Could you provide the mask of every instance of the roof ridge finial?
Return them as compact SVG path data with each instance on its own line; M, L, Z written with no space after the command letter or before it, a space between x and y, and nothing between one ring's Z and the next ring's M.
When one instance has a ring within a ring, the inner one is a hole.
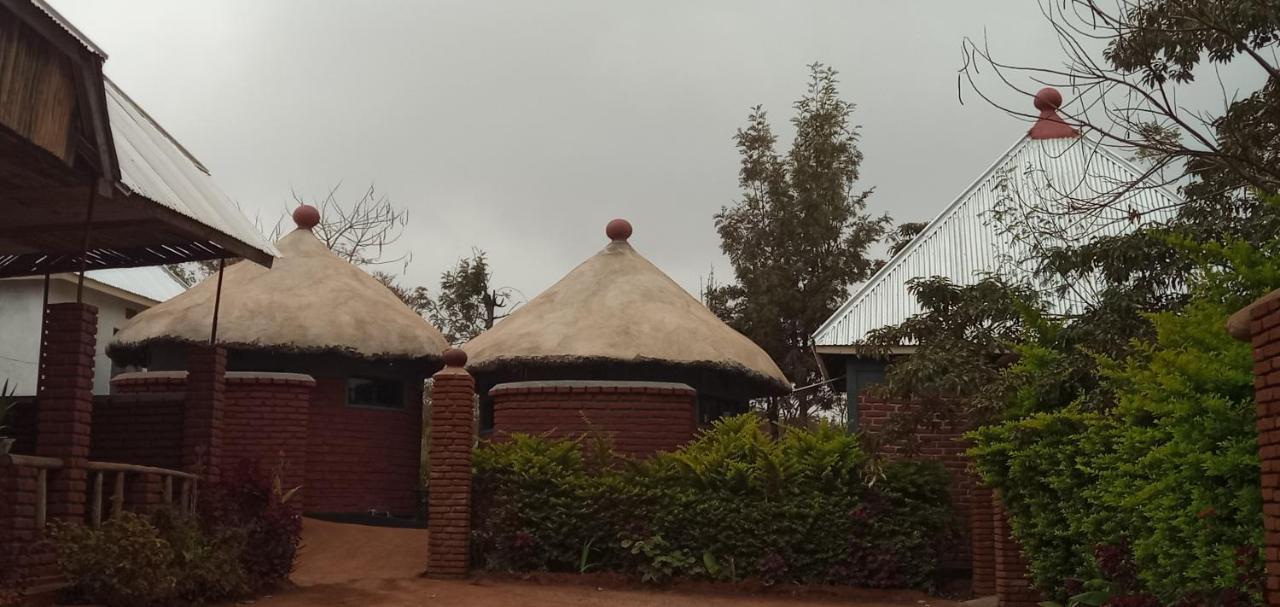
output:
M1038 119L1028 132L1029 136L1033 139L1047 139L1075 137L1079 135L1078 131L1063 120L1056 110L1062 106L1063 98L1060 92L1052 87L1044 87L1034 95L1034 107L1041 112Z
M632 225L625 219L618 218L610 221L605 228L606 234L613 242L626 242L632 234L633 230Z
M320 221L320 215L318 209L311 205L305 203L298 206L292 213L292 217L297 227L301 229L312 230Z

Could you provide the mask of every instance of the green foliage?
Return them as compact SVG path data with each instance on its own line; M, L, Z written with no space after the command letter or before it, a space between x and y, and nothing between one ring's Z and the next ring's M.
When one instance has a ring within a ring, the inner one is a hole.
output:
M715 214L722 249L733 266L736 283L709 288L706 298L714 313L762 346L790 378L800 384L814 383L819 374L810 351L812 334L846 297L849 286L870 276L874 268L867 249L881 237L889 223L888 217L873 217L866 212L867 192L854 189L863 155L857 148L858 127L851 122L854 105L838 96L836 70L814 63L807 92L794 105L795 138L785 156L776 151L777 140L764 110L756 106L734 138L741 156L739 182L742 189L741 201ZM831 406L828 391L808 391L791 397L784 415L805 420L810 408Z
M587 562L599 569L634 573L649 582L683 575L728 581L754 576L767 582L794 581L888 587L927 586L937 565L937 551L950 530L946 473L938 465L913 462L891 462L869 483L870 460L855 436L825 424L813 430L788 429L779 440L771 440L755 415L723 419L683 449L638 461L583 456L583 442L516 435L510 442L487 444L476 450L475 547L487 567L511 570L583 570Z
M492 288L490 284L492 278L485 251L473 248L471 257L459 259L453 269L441 273L439 295L433 300L426 301L427 315L451 343L460 344L479 334L507 315L499 312L510 307L514 290L509 288Z
M245 573L237 561L244 542L234 533L207 534L193 517L167 510L159 512L152 518L126 512L113 516L95 530L80 524L57 524L52 528L59 568L72 583L71 595L111 606L137 606L204 603L223 600L242 595L248 590Z
M983 477L1002 492L1014 532L1027 550L1038 586L1057 592L1071 579L1094 579L1100 574L1094 548L1099 545L1126 546L1131 553L1139 585L1164 601L1252 590L1262 539L1260 486L1255 437L1250 347L1225 334L1226 309L1220 304L1200 299L1180 314L1164 313L1151 317L1157 336L1154 343L1138 343L1130 357L1099 361L1101 380L1115 397L1114 410L1087 413L1073 406L977 430L972 454Z

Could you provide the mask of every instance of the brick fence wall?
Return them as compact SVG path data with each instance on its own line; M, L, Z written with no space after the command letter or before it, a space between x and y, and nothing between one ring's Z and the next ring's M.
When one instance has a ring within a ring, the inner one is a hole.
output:
M256 461L269 470L280 469L285 487L302 486L290 503L299 508L307 508L307 466L309 407L312 392L317 382L308 375L283 373L228 372L226 378L223 417L223 465L234 466L240 460Z
M976 490L977 483L965 453L969 445L961 436L970 428L966 422L956 419L952 411L931 412L924 404L887 402L862 396L858 405L859 426L881 455L890 458L901 457L937 461L945 467L950 477L949 491L958 519L965 527L972 527L975 512L990 512L987 503L975 503L988 498L989 494ZM942 567L950 569L970 570L988 572L993 566L992 562L972 563L972 540L976 537L971 528L965 528L963 538L943 552ZM975 579L974 593L993 590L985 579ZM989 546L991 542L979 537L979 545ZM979 547L977 555L986 556L990 553Z
M590 431L609 438L617 452L635 457L678 448L693 438L696 427L696 391L685 384L656 382L598 381L543 381L498 384L491 391L494 413L493 436L499 440L512 433L547 434L555 436L578 436Z
M1249 340L1253 350L1259 459L1261 468L1261 487L1264 529L1265 561L1265 604L1271 606L1280 605L1280 299L1275 292L1263 298L1241 312L1241 327L1231 327L1233 336ZM1232 317L1233 324L1238 317Z
M157 391L95 397L91 438L90 460L145 465L173 469L182 468L183 392L161 392Z
M992 518L994 534L995 578L995 589L999 607L1037 607L1043 599L1033 586L1028 571L1028 566L1020 545L1010 529L1007 515L1001 503L998 493L993 492L992 507Z

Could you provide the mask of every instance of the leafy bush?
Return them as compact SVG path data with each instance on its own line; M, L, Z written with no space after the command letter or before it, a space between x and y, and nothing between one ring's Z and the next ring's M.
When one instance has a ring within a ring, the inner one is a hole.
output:
M485 444L475 453L475 548L487 567L499 569L580 571L594 569L630 572L652 582L683 575L728 580L756 577L766 582L815 582L887 587L928 585L937 566L937 549L950 531L946 472L938 465L913 462L889 463L881 476L868 473L870 460L855 436L835 427L789 430L777 442L768 437L756 416L723 419L683 449L639 461L616 459L605 447L584 448L583 442L516 435L510 442Z
M221 480L210 487L201 503L201 515L207 528L224 530L241 534L243 546L238 558L247 578L248 587L256 592L274 588L284 581L292 571L301 537L301 515L288 502L297 489L285 490L281 485L282 471L278 469L268 475L256 461L244 460L225 474Z
M108 605L141 605L196 604L239 596L247 591L244 572L237 561L242 545L234 535L208 536L193 517L172 510L161 510L151 518L127 512L112 517L95 530L80 524L58 524L53 528L59 568L73 582L68 594Z
M1002 493L1014 532L1025 547L1037 585L1064 599L1073 580L1098 581L1114 586L1099 556L1105 547L1119 547L1133 564L1132 597L1148 592L1164 603L1190 599L1220 601L1256 595L1262 540L1261 506L1249 345L1232 340L1225 332L1226 308L1200 300L1179 314L1165 313L1151 317L1157 332L1155 343L1135 345L1136 354L1123 360L1099 360L1101 380L1116 399L1112 410L1087 413L1076 406L978 430L972 452L982 476Z

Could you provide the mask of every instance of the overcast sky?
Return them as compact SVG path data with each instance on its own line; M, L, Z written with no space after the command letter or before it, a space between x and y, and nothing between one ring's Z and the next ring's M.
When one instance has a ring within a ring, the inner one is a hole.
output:
M809 62L822 61L841 71L841 95L856 104L865 158L860 186L874 189L869 208L900 221L930 220L1029 127L968 93L961 105L956 89L962 38L987 36L999 57L1026 64L1055 65L1061 54L1034 1L888 2L507 2L133 1L53 0L52 4L109 54L105 72L210 169L216 182L248 213L273 222L295 191L319 195L341 179L346 196L358 196L370 182L412 213L404 245L413 255L406 281L436 289L438 274L475 245L488 251L497 285L515 287L532 297L604 245L603 225L612 217L627 217L635 225L634 246L692 292L713 266L723 280L731 275L714 229L713 213L737 199L737 156L731 138L753 105L763 104L787 142L792 103L804 90Z

